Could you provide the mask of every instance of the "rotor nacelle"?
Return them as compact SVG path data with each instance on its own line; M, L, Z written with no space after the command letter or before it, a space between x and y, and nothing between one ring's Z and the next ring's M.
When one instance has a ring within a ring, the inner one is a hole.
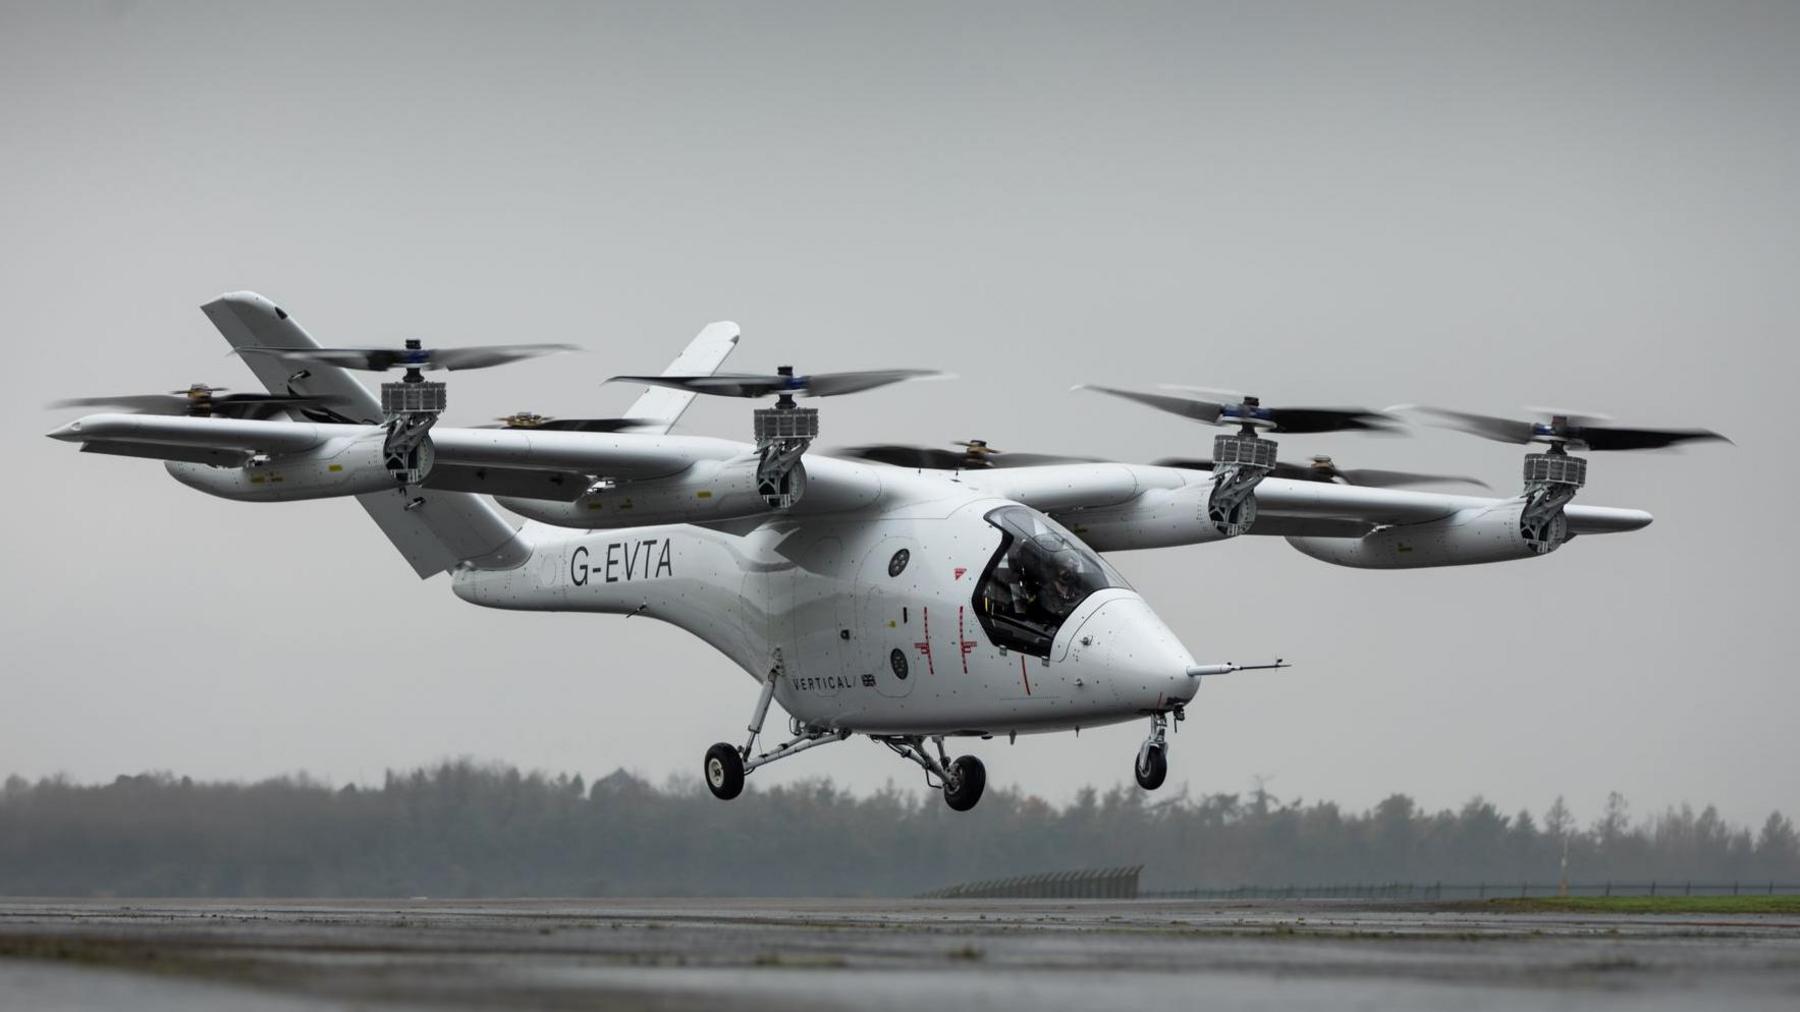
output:
M423 379L423 371L487 368L537 356L576 349L574 345L554 344L471 346L456 348L426 348L420 339L407 339L401 348L289 348L243 345L235 350L241 354L273 357L286 362L318 364L363 371L385 372L397 368L406 370L401 381L381 383L380 391L386 436L383 445L386 468L404 495L406 488L420 484L429 469L427 439L430 429L447 407L447 384Z
M776 396L773 407L755 409L752 417L759 461L757 472L759 492L769 509L789 509L798 502L805 488L805 475L799 461L820 432L817 409L797 407L794 397L823 397L859 392L911 379L935 377L942 374L924 370L882 370L798 375L792 366L779 366L775 374L716 374L702 375L614 376L607 382L628 382L672 388L698 394L752 398Z
M1288 537L1289 543L1306 556L1340 566L1362 569L1405 569L1468 565L1530 558L1552 552L1567 540L1567 522L1558 506L1547 526L1534 526L1529 517L1530 503L1515 500L1509 503L1469 508L1427 523L1381 527L1359 538L1333 537Z
M1587 462L1567 451L1612 451L1658 449L1696 441L1730 441L1718 433L1704 429L1656 429L1602 424L1604 417L1554 409L1526 408L1539 419L1512 419L1430 407L1401 406L1389 410L1417 412L1432 424L1500 442L1522 445L1547 444L1547 451L1527 454L1522 467L1524 510L1519 520L1522 536L1533 551L1547 554L1567 539L1567 522L1562 511L1586 483Z
M1237 432L1215 437L1212 462L1213 486L1207 505L1207 519L1227 538L1247 533L1256 519L1255 486L1277 469L1278 444L1259 433L1321 433L1343 431L1390 431L1392 419L1382 413L1355 407L1270 407L1257 396L1195 387L1167 387L1172 393L1153 393L1084 384L1075 389L1091 389L1206 424L1235 428Z

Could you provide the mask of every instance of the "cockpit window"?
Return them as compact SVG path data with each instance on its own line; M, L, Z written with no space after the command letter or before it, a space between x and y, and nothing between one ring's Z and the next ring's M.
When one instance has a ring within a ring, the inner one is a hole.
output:
M1083 600L1098 589L1128 586L1120 576L1095 553L1052 519L1026 506L1014 505L993 510L984 518L1002 531L1002 542L977 583L974 604L980 622L995 645L1037 656L1048 656L1057 631Z

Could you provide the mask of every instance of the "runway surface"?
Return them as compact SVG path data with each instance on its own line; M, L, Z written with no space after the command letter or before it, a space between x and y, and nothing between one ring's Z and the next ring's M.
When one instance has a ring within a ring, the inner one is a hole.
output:
M1030 1009L1034 1012L1103 1008L1340 1009L1800 1008L1800 919L1792 916L1512 914L1477 908L1380 905L1357 901L771 901L659 900L462 902L0 901L0 1009L271 1010L434 1008L784 1009Z

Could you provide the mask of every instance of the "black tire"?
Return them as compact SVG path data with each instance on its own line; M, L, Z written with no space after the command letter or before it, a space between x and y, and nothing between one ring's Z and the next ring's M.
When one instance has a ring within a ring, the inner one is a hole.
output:
M957 757L951 764L950 770L953 779L944 788L945 799L950 808L956 811L967 811L973 808L980 799L985 787L985 767L977 757L970 755Z
M729 800L737 797L742 792L745 776L742 757L736 747L725 743L718 743L709 748L706 754L703 770L707 786L713 795L722 800Z
M1167 765L1166 748L1158 746L1144 751L1138 761L1134 763L1134 771L1137 783L1145 791L1154 791L1163 784L1167 775Z

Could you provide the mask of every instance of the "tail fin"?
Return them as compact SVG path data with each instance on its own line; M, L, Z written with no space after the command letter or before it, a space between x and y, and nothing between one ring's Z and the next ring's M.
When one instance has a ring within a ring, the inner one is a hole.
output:
M709 324L665 370L662 375L711 375L735 349L740 337L740 328L734 322L722 321ZM628 409L624 417L642 421L644 431L666 433L676 422L696 395L690 392L661 387L650 387Z
M529 560L530 549L493 505L475 494L431 491L415 509L408 509L409 498L389 492L365 494L355 497L422 579L466 563L480 569L511 569ZM246 363L270 392L318 395L334 399L326 420L377 425L383 419L378 400L350 373L338 367L317 364L298 368L269 355L244 356ZM257 346L299 349L320 347L283 309L253 291L224 294L201 308L233 347Z
M271 393L288 393L331 397L333 404L328 414L340 417L314 419L378 425L383 419L378 400L348 371L333 366L297 366L270 355L245 355L243 361ZM282 308L255 292L225 293L200 308L234 348L261 347L308 349L320 347Z

